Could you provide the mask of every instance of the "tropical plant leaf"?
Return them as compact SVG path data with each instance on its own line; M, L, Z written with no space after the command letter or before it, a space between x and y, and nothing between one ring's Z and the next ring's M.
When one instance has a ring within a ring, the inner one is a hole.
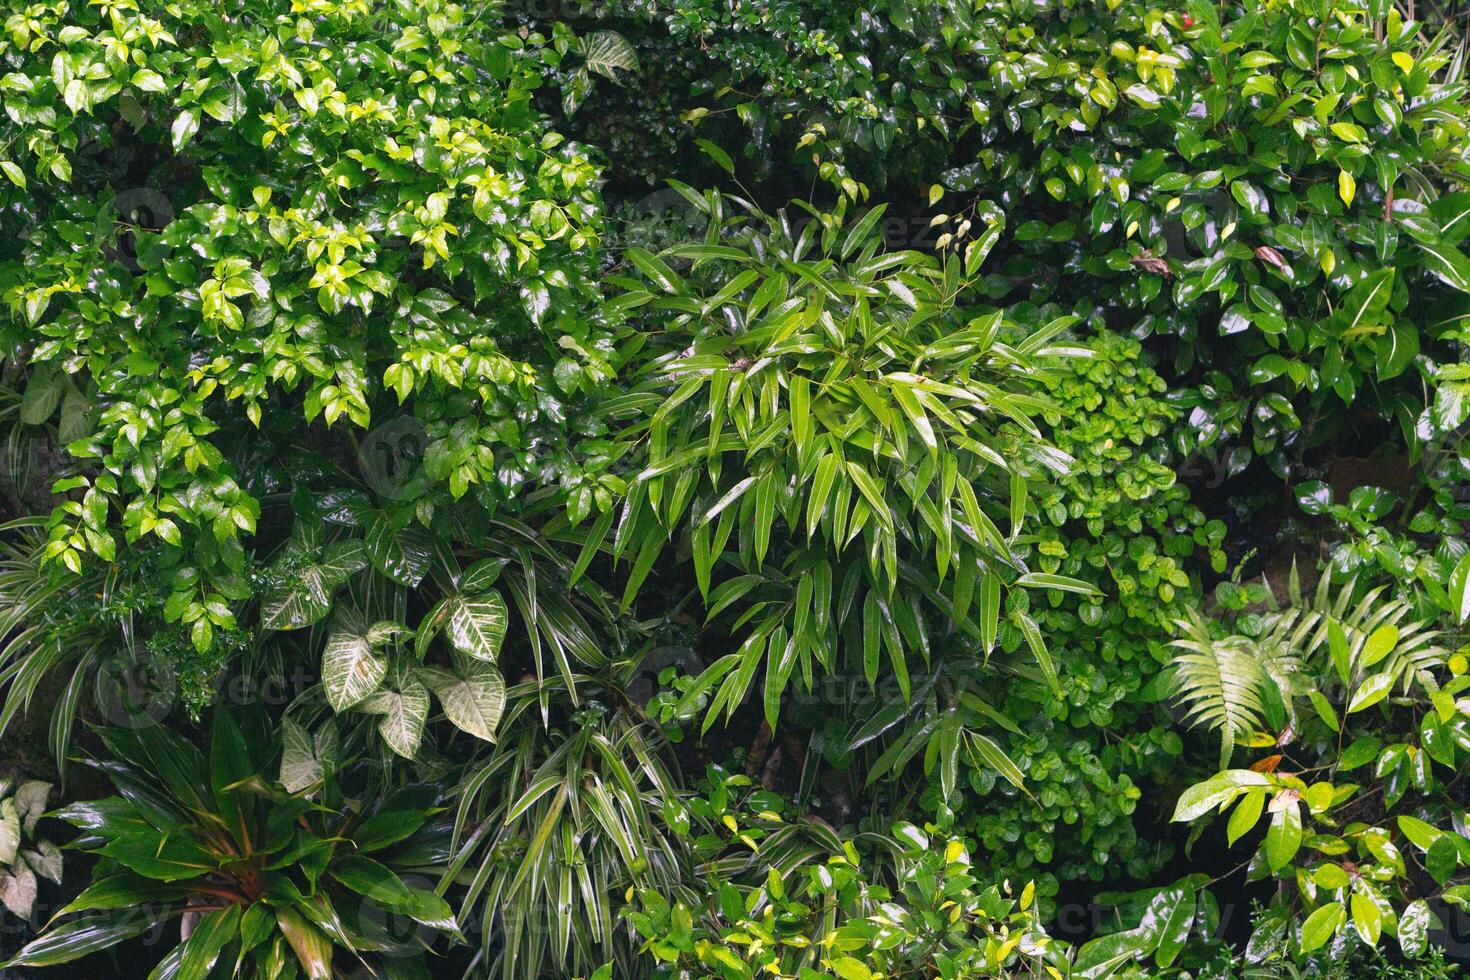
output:
M279 781L289 793L299 793L320 783L326 775L326 765L310 732L289 717L282 721L282 756L279 773Z
M318 559L293 570L290 563L280 568L281 581L266 591L261 601L261 621L265 628L275 630L297 629L317 623L330 611L335 592L351 575L365 567L368 562L366 552L360 540L336 542L327 548Z
M9 865L15 861L21 841L21 820L13 797L7 797L0 801L0 864Z
M1184 635L1172 643L1180 652L1174 659L1175 689L1191 723L1211 727L1222 734L1221 766L1228 765L1233 748L1242 735L1262 727L1264 707L1260 693L1265 674L1251 644L1242 637L1213 638L1201 619L1189 619L1175 623Z
M636 51L623 35L609 30L598 30L590 33L582 39L581 48L587 70L616 81L619 71L637 71L639 62Z
M447 717L456 727L486 741L495 741L495 732L505 707L505 683L499 672L485 665L477 665L464 674L435 668L420 668L418 675L437 697Z
M418 586L429 569L433 551L433 539L427 531L417 525L395 528L394 523L386 514L378 513L368 523L363 545L374 568L394 582L409 587Z
M390 748L400 756L411 759L416 756L427 720L430 706L429 693L422 683L410 676L402 677L399 688L380 691L370 696L357 706L359 711L382 716L377 729Z
M507 630L508 612L504 600L497 591L473 596L454 595L444 600L443 607L447 635L454 648L465 655L484 661L493 661L497 658Z
M13 863L9 871L0 870L0 902L13 914L22 919L29 919L34 905L37 893L37 879L31 868L23 861Z
M146 908L141 907L82 917L48 930L25 946L11 959L0 965L9 968L22 966L45 967L67 963L135 937L152 927L154 920Z
M23 833L27 835L33 832L36 824L45 811L50 793L53 787L52 783L36 780L28 780L20 784L16 789L14 796L16 809L21 821Z
M357 704L378 689L387 673L388 661L376 651L400 629L397 624L385 621L368 626L359 614L345 610L337 616L323 652L321 670L323 686L329 703L335 711L343 711Z

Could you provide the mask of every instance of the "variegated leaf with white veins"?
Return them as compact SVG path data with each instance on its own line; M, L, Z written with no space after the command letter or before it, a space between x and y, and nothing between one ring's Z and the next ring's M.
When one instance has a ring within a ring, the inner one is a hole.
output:
M411 677L406 677L398 690L384 690L370 696L357 707L366 713L383 715L377 729L392 750L405 758L414 758L426 724L430 705L429 693L422 683Z
M318 560L294 571L285 582L271 587L262 598L261 624L269 629L282 630L301 628L319 621L330 611L334 593L351 575L365 567L369 562L362 541L350 540L330 545Z
M445 600L446 625L449 638L454 647L462 653L479 660L492 661L496 659L506 634L508 617L507 608L499 593L490 592L479 596L453 596Z
M504 709L505 699L505 683L499 672L482 664L463 674L437 668L421 668L419 675L439 699L446 716L456 727L486 741L494 741L495 732Z
M335 711L340 712L358 703L378 689L387 673L387 660L377 654L377 649L401 628L397 624L385 621L367 626L359 615L353 612L345 612L337 617L323 653L322 666L323 685L329 702Z

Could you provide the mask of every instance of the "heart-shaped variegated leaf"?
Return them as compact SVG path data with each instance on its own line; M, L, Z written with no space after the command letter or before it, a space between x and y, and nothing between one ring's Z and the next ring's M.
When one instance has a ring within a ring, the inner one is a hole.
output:
M454 649L472 658L485 661L495 661L507 631L508 612L504 601L496 591L477 595L453 595L442 601L430 614L420 628L418 646L421 659L429 638L442 625Z
M298 724L288 718L283 722L282 735L282 756L279 774L279 782L289 793L298 793L314 785L322 779L324 774L320 762L316 757L310 734Z
M486 741L494 741L494 735L505 706L505 683L499 672L483 664L476 664L463 674L436 668L422 668L419 675L439 700L447 718L458 728Z
M18 785L15 794L15 802L17 813L21 820L24 833L31 834L37 821L45 811L49 795L53 787L51 783L38 780L30 780Z
M334 593L351 575L365 567L369 561L362 541L352 540L334 543L306 566L292 569L287 564L280 569L282 580L268 589L262 599L261 623L266 629L281 630L301 628L318 622L330 611ZM282 558L294 564L295 555L287 555Z
M59 884L61 880L63 864L63 857L58 847L50 841L43 840L37 843L35 848L22 851L21 858L37 874Z
M427 719L430 705L429 693L422 683L410 677L403 679L400 689L380 691L370 696L358 706L361 711L382 716L377 729L392 750L399 755L410 759L415 757Z
M386 514L376 514L369 523L365 540L367 555L376 569L398 584L413 587L419 584L428 570L433 548L433 539L421 526L413 525L397 529Z
M387 673L388 662L376 650L401 628L392 622L382 621L368 627L357 613L344 613L336 618L324 649L322 663L322 679L327 698L334 710L340 712L357 704L378 689Z
M8 865L15 861L19 848L21 831L21 821L14 796L0 800L0 864Z
M33 908L37 891L37 880L30 868L23 862L17 862L9 872L0 871L0 901L11 913L23 919L29 919Z

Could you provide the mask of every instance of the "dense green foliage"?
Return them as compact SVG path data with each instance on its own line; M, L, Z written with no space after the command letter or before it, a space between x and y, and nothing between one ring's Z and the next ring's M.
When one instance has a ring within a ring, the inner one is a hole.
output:
M11 0L0 39L0 739L0 902L22 921L6 965L195 980L229 977L792 978L1456 976L1456 914L1470 906L1470 831L1461 776L1470 755L1470 455L1463 441L1470 414L1470 42L1462 13L1379 0L1041 1L632 0L458 4L442 0Z

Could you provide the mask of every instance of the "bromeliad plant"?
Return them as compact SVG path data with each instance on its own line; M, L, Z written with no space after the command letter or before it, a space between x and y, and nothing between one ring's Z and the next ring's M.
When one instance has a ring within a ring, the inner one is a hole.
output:
M448 826L434 820L440 793L430 785L406 785L361 801L345 796L342 788L352 760L339 758L333 733L319 730L312 738L291 726L278 738L262 708L216 708L208 756L181 736L162 727L99 730L108 757L93 762L110 777L119 795L93 802L69 804L56 814L83 832L70 846L98 856L92 883L6 965L39 967L66 963L158 928L177 941L154 974L197 980L218 975L329 980L347 960L399 963L420 957L438 937L459 935L451 909L433 890L414 886L401 876L443 861ZM386 926L392 916L423 926L406 942Z
M1350 582L1333 598L1325 575L1313 600L1304 602L1293 577L1290 608L1263 615L1248 613L1236 619L1237 632L1224 637L1200 622L1182 644L1180 683L1197 716L1225 734L1227 763L1232 742L1264 751L1247 769L1229 768L1188 789L1179 799L1173 820L1194 823L1193 838L1220 832L1210 826L1210 816L1230 810L1223 838L1229 847L1246 838L1254 846L1246 872L1250 880L1276 878L1280 885L1270 908L1255 921L1254 947L1288 946L1309 955L1349 928L1371 947L1390 934L1410 958L1424 952L1435 919L1432 902L1470 906L1470 886L1462 869L1470 865L1470 843L1455 782L1470 756L1470 702L1461 696L1470 685L1464 655L1444 649L1434 628L1413 619L1408 603L1374 588L1359 598ZM1458 626L1470 612L1470 560L1450 575L1439 621Z

